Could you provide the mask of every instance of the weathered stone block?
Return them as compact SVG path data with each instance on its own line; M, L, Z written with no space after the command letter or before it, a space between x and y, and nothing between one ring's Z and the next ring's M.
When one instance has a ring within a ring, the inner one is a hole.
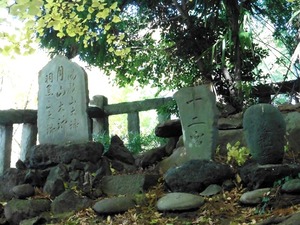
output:
M285 139L286 125L283 117L279 110L275 107L270 104L259 104L251 106L247 109L244 115L243 122L243 126L245 138L251 154L254 160L261 164L274 164L283 162Z
M104 176L100 185L101 185L103 193L104 193L109 196L126 195L142 193L152 186L156 184L157 184L159 176L157 175L132 174L134 175L124 175Z
M165 184L167 188L173 192L200 192L202 191L211 184L222 184L225 180L233 178L234 174L231 167L228 165L206 160L191 160L178 167L169 169L164 176Z
M183 130L183 134L184 144L187 150L187 154L190 159L213 159L215 153L217 141L218 131L217 122L218 124L218 109L217 111L215 96L212 92L207 86L203 85L202 86L182 88L177 92L173 96L177 103L179 110L180 118Z
M52 60L40 71L39 76L38 109L38 122L39 144L65 144L69 142L76 143L86 142L91 140L91 134L90 121L87 114L88 100L87 75L83 69L78 65L70 61L65 57L61 56L57 56Z

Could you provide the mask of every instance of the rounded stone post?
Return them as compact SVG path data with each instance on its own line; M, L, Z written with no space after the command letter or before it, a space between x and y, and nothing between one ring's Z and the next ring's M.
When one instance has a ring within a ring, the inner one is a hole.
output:
M1 125L0 128L0 175L2 175L6 169L10 168L11 158L11 148L12 142L13 126L11 125Z
M27 123L23 124L21 141L21 145L20 160L24 161L26 157L26 154L32 146L36 145L37 137L37 126L36 124L32 124Z
M101 134L105 134L109 135L109 122L108 117L104 117L102 118L93 118L93 133L94 135ZM90 102L90 105L93 105L99 108L104 110L104 108L107 104L108 106L108 100L105 96L99 95L95 95L97 96L93 96L93 98Z

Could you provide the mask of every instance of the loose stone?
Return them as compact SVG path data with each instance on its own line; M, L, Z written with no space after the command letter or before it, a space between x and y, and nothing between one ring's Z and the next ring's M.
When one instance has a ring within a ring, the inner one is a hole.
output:
M200 207L204 204L204 199L200 196L188 193L174 192L175 193L170 193L159 199L157 203L157 209L160 211L186 211L196 209Z

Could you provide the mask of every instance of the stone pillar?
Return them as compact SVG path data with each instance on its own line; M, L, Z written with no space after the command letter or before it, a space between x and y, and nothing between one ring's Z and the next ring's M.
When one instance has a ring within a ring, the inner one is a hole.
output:
M133 133L138 134L139 136L140 132L140 126L139 113L137 112L133 112L135 113L129 113L127 114L128 130L128 134Z
M128 133L129 143L132 143L132 138L133 140L134 136L140 135L140 126L139 113L137 112L133 112L135 113L128 113L127 115L128 129ZM140 146L139 147L140 149Z
M187 155L189 159L206 159L211 160L214 156L216 148L218 132L218 111L216 105L216 101L215 96L212 92L209 87L205 85L200 86L183 88L174 94L174 99L176 100L179 110L180 118L182 126L183 134L184 145L186 149Z
M26 123L27 124L23 124L22 134L21 141L21 145L20 160L24 161L26 157L26 154L32 146L36 145L37 137L37 126L36 124L32 124Z
M0 175L2 175L6 169L10 168L11 158L11 148L12 142L13 126L11 125L1 125L0 128Z
M102 134L106 133L105 134L109 135L109 122L108 117L104 117L100 118L93 118L93 135ZM95 95L97 96L93 96L93 98L90 103L90 104L95 106L101 109L104 109L104 105L105 107L108 103L108 99L104 96L100 95Z

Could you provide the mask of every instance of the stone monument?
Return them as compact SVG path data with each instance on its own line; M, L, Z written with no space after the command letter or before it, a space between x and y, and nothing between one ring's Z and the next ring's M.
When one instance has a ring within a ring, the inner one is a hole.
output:
M260 164L273 164L282 163L284 155L285 136L286 132L286 126L285 121L282 114L277 108L270 104L258 104L249 107L245 112L243 118L243 125L244 135L249 149L253 159Z
M186 149L187 157L190 159L206 159L210 160L213 159L216 147L218 132L217 121L218 123L218 109L217 111L215 96L209 88L209 87L205 85L200 86L183 88L176 92L173 96L177 103L179 110L180 118L182 126L184 145Z
M49 62L39 73L38 112L38 124L39 144L56 144L79 143L90 141L91 137L90 120L87 115L88 97L87 76L84 70L78 65L70 61L65 56L57 56Z

